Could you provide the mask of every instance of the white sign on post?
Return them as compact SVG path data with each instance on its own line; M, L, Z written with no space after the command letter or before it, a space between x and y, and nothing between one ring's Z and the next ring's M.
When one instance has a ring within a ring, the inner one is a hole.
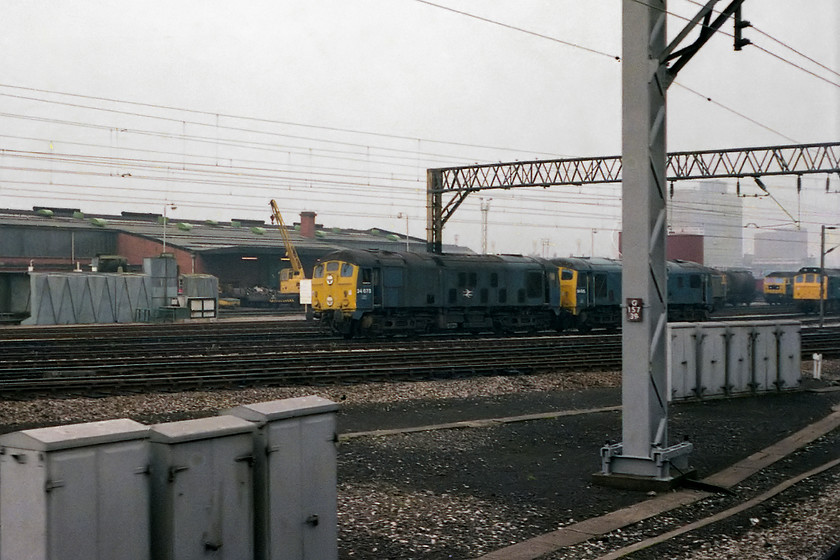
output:
M312 301L312 283L311 279L302 279L300 282L300 301L299 301L301 305L311 305Z

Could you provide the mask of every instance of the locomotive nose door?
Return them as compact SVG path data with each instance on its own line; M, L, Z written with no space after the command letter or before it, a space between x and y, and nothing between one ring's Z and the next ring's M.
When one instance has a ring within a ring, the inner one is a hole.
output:
M372 309L377 303L377 299L381 300L381 295L378 299L376 295L378 291L376 286L374 270L370 268L361 268L359 274L359 281L357 289L357 309Z

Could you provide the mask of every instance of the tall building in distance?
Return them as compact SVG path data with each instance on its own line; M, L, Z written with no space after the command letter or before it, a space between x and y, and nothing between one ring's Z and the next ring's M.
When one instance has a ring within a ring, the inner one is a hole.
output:
M727 183L720 181L703 181L695 184L693 188L686 183L678 184L673 190L673 195L669 203L669 234L677 236L702 236L703 264L717 268L736 268L745 266L743 246L743 207L741 199L736 193L729 191Z
M764 230L756 231L754 238L754 253L752 263L753 270L762 276L775 271L795 271L804 266L818 266L819 262L812 257L808 257L808 231L804 229L780 229L778 230Z

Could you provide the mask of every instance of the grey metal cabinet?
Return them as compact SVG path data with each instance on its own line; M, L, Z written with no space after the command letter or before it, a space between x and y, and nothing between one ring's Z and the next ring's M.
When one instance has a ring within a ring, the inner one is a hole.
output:
M243 406L232 409L229 413L256 423L259 427L255 441L255 494L257 502L257 560L333 560L337 558L337 529L335 415L338 405L321 397L309 396Z
M722 323L704 323L698 331L698 365L696 395L702 397L719 396L728 392L728 383L726 365L727 326Z
M677 400L695 397L697 361L696 338L696 325L692 323L670 323L668 327L667 363L669 368L668 377L668 400Z
M801 379L801 323L794 321L780 321L777 329L778 347L778 374L777 385L780 390L798 389Z
M150 431L151 464L151 492L152 558L156 560L248 560L253 558L253 442L254 424L230 415L154 425Z
M113 420L20 431L0 436L0 559L9 560L141 560L149 559L148 484L148 427L128 419Z

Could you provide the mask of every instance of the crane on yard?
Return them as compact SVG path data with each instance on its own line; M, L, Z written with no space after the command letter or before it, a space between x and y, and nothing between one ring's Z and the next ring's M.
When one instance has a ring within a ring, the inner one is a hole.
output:
M272 210L272 215L271 219L277 226L281 234L291 268L282 268L279 273L279 284L281 294L299 296L301 280L305 278L303 267L297 252L290 238L276 201L272 199L270 203Z

